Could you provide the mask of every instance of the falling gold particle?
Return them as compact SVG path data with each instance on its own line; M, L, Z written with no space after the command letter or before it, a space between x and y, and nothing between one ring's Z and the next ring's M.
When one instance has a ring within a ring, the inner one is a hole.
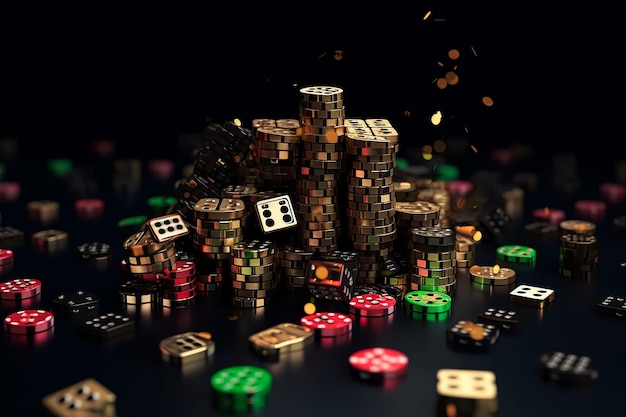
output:
M424 21L428 19L431 16L432 12L433 11L428 11L423 17L423 19Z
M438 66L443 67L444 67L444 63L440 61L438 61L437 64Z
M440 124L442 120L443 117L441 111L438 111L431 115L431 123L436 126Z
M478 153L478 151L475 145L471 145L470 147L474 153Z
M326 56L327 54L327 52L323 52L322 54L318 56L318 58L322 58Z
M438 139L440 140L436 140L433 145L434 150L439 153L444 153L446 150L446 145L445 141Z
M455 404L453 403L447 403L445 409L446 417L457 417L457 408Z
M473 240L477 242L479 242L482 238L482 232L478 231L480 230L475 230L477 231L472 235Z
M462 198L458 200L456 205L459 209L464 207L466 200Z
M238 315L236 314L232 314L228 316L227 315L227 320L230 321L234 321L238 320Z
M494 275L495 273L496 275L500 273L500 267L497 263L496 265L494 265L492 269Z
M304 310L305 314L309 315L310 314L314 314L316 311L316 307L314 303L310 302L309 302L304 305Z
M455 72L451 71L449 71L445 74L445 78L449 85L455 85L457 84L459 80L458 76Z
M438 88L443 90L444 89L447 87L448 83L445 78L438 78L436 82L436 84Z
M433 151L432 146L428 145L424 145L422 148L422 152L427 153L432 153Z
M433 157L433 155L429 153L422 152L422 158L427 161L431 160Z
M409 110L405 110L403 114L404 114L405 117L409 117L411 116L411 112Z
M343 58L343 54L344 54L343 50L335 50L334 55L334 59L338 61L342 60Z
M488 97L489 96L485 96L482 98L482 102L485 106L489 107L493 106L494 102L493 102L492 98Z
M460 52L456 49L452 49L448 51L448 57L453 60L455 60L459 58L460 54Z
M242 123L240 119L236 118L233 121L233 123L237 126L242 126Z

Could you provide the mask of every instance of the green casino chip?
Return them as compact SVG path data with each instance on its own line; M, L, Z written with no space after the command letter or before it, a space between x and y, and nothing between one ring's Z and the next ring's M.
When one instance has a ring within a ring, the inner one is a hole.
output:
M497 248L497 259L513 263L532 264L536 262L536 250L530 247L521 245L505 245Z
M414 290L406 293L404 297L404 302L405 308L411 312L424 313L442 313L450 310L452 305L452 298L448 295L444 293L435 291Z
M265 369L253 366L234 366L219 370L212 375L210 382L214 396L214 404L220 411L229 412L242 412L255 411L264 408L268 395L272 387L272 375Z

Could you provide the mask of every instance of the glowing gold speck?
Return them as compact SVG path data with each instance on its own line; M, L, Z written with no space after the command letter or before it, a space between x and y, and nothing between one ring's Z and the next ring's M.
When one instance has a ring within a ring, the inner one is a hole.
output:
M423 151L422 155L423 159L428 161L432 159L433 155L429 153L424 153Z
M410 117L411 115L410 111L409 110L405 110L403 114L404 114L405 117Z
M444 153L446 150L446 145L444 141L442 140L436 140L433 146L435 151L439 153Z
M310 302L309 302L304 305L304 310L305 314L314 314L316 310L316 307L314 303Z
M478 153L478 151L475 145L471 145L470 147L474 153Z
M233 121L234 124L238 126L242 126L242 123L240 119L236 118Z
M459 58L460 54L460 52L456 49L452 49L448 51L448 57L451 59L455 60Z
M431 123L436 126L440 124L442 120L443 116L441 112L442 111L438 111L431 115Z
M334 55L334 59L338 61L343 59L343 50L335 50Z
M432 147L433 146L428 145L424 145L422 148L422 152L431 154L433 150Z
M485 106L489 107L493 106L494 103L492 98L488 97L489 96L485 96L482 98L482 102Z
M433 12L429 10L423 17L423 19L424 21L428 19L431 15L432 13Z
M473 240L477 242L479 242L482 238L482 232L478 231L480 230L475 230L477 231L472 235Z
M493 273L497 275L498 274L500 273L500 266L497 264L495 264L492 269Z
M444 89L447 87L448 83L445 78L438 78L436 82L436 84L438 88L443 90Z

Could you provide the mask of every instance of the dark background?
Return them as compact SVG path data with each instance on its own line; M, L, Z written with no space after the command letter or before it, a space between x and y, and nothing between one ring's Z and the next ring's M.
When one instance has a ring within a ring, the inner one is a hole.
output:
M541 175L537 192L526 194L524 216L502 243L532 244L539 252L536 268L519 268L517 282L556 289L556 301L545 310L515 306L525 323L521 334L502 338L488 355L459 354L445 347L444 333L451 321L429 323L409 319L398 310L391 323L356 323L348 345L313 346L304 354L267 365L251 354L245 340L252 333L284 321L299 321L305 296L283 296L275 306L257 311L236 311L224 300L201 296L192 308L136 312L137 332L131 339L109 345L84 340L70 321L58 318L51 341L35 346L19 345L4 332L0 348L5 386L1 394L3 415L41 415L40 398L87 377L94 377L118 394L119 416L214 415L208 379L219 368L242 364L265 366L273 373L275 384L263 415L337 416L351 414L434 415L435 372L442 367L494 370L498 381L500 415L513 417L566 415L575 417L619 414L626 354L622 319L595 315L593 304L607 294L625 295L623 240L611 234L610 220L625 211L623 204L611 208L599 230L602 258L598 278L591 283L564 279L557 272L558 241L538 242L526 240L520 230L534 208L558 207L572 217L575 200L598 196L598 181L614 180L612 161L621 160L623 91L619 62L623 32L615 8L606 4L554 6L532 2L518 3L432 2L350 7L326 3L280 6L236 3L194 7L25 7L3 6L0 10L0 136L17 138L20 159L9 166L5 177L24 183L20 201L1 205L2 224L23 229L26 240L43 226L28 221L23 205L31 199L51 198L62 202L62 216L53 227L70 232L68 251L51 256L34 252L28 244L16 250L14 276L37 276L45 283L39 306L47 308L57 293L85 288L101 295L101 311L120 310L118 262L123 254L116 222L126 215L152 214L145 203L147 196L171 194L173 185L144 178L141 194L127 199L108 198L105 218L85 224L73 218L72 195L38 163L59 156L104 169L97 177L103 190L110 191L110 166L89 156L91 140L105 137L117 143L116 156L169 157L175 153L181 133L198 133L208 120L298 117L298 88L308 85L335 85L343 88L348 117L388 117L399 132L402 152L445 138L464 136L481 151L522 142L533 146L535 156L523 167ZM380 343L406 352L411 360L407 378L393 391L350 379L345 360L352 351ZM534 369L539 355L552 349L593 356L601 377L589 386L569 389L542 382ZM216 342L216 355L208 366L183 371L163 364L156 348L161 339L181 331L211 330ZM478 290L463 276L456 294L452 320L472 318L486 307L509 307L508 293L500 289ZM571 194L557 194L547 173L554 154L564 152L579 155L582 188ZM74 246L95 240L112 243L111 269L95 273L74 263ZM457 67L460 83L443 91L432 85L451 47L462 52ZM486 158L459 160L465 179L475 170L496 168ZM492 265L497 243L482 242L477 253L477 264ZM430 126L429 115L440 108L448 116L440 127ZM481 96L491 96L495 104L489 109L480 103ZM2 303L2 315L13 312L15 305ZM343 50L343 60L333 59L336 50ZM434 11L430 20L421 21L428 10ZM504 180L514 172L502 170Z
M178 133L200 131L207 117L219 122L237 117L249 124L254 117L297 117L298 88L309 85L334 85L344 88L347 117L388 117L399 130L404 144L418 146L463 133L480 149L519 141L539 145L537 155L546 155L557 150L571 149L595 162L616 155L604 146L617 146L620 140L623 86L619 79L618 51L624 34L613 7L606 2L594 3L592 10L582 5L555 6L533 1L521 3L442 1L353 7L341 4L289 5L223 3L191 7L76 7L43 6L35 9L4 5L0 13L0 76L0 136L19 138L26 156L64 154L68 145L79 153L92 138L107 138L120 142L119 152L165 154ZM432 82L455 64L460 82L441 91ZM445 121L435 129L429 122L430 113L442 109ZM462 56L454 64L447 57L447 51L456 47ZM495 106L487 108L480 103L483 96L492 97ZM336 50L343 51L343 60L334 60ZM26 143L36 144L35 152Z

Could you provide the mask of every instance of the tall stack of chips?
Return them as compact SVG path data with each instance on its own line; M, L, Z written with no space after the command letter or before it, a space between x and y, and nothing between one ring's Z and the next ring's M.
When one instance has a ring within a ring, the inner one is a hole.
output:
M305 288L307 269L307 263L312 257L315 252L307 250L300 249L288 244L282 244L277 253L277 267L276 271L278 280L280 285L290 292Z
M295 245L303 249L318 252L325 252L338 249L341 232L341 205L338 189L340 178L345 168L345 110L343 102L343 89L329 86L312 86L300 89L299 121L302 126L301 153L299 157L296 184L296 205L295 210L298 222Z
M357 283L376 284L397 236L395 213L396 199L395 199L393 175L395 166L396 144L385 138L370 134L350 133L345 136L349 167L347 174L348 189L347 228L347 239L354 249L363 251Z
M441 208L437 203L426 201L417 200L415 201L397 201L395 207L395 218L397 229L397 237L394 246L396 248L408 258L409 254L408 247L412 228L419 227L432 227L438 225Z
M255 130L254 137L253 158L255 169L255 185L260 189L272 189L279 188L286 192L293 191L292 189L295 185L298 154L300 144L301 130L297 119L278 119L275 127L259 127Z

